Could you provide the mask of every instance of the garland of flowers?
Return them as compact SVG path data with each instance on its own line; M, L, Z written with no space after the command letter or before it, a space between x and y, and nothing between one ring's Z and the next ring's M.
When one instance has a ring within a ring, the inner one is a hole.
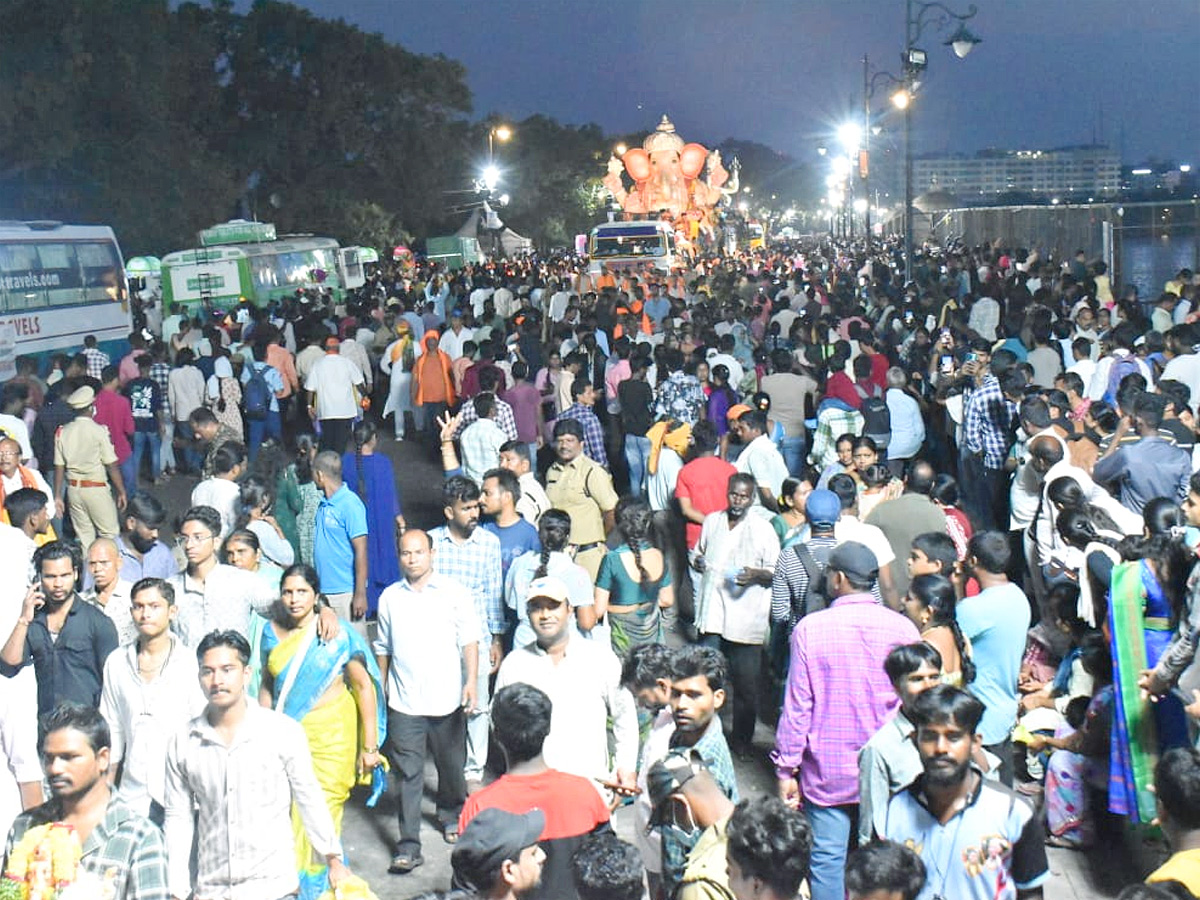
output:
M74 827L63 823L51 823L29 829L11 851L3 877L0 881L0 900L56 900L61 891L76 880L82 848Z

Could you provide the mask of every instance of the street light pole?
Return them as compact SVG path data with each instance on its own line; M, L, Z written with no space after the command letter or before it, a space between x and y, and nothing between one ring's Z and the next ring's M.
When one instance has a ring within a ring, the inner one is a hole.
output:
M958 22L958 28L944 44L951 45L957 58L964 58L981 40L966 28L965 22L977 14L977 7L972 3L966 13L956 13L940 2L921 0L906 0L905 47L902 61L906 101L903 107L905 167L904 228L905 283L913 281L913 163L911 147L911 108L918 75L923 71L926 65L926 52L915 47L926 25L934 22L935 30L942 30L952 22ZM932 10L935 17L925 18Z

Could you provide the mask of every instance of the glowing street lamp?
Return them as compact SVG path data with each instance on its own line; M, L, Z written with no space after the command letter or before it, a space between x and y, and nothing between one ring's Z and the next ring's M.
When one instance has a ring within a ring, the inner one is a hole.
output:
M838 137L847 153L852 155L856 153L859 148L862 134L862 130L861 126L854 122L846 122L838 128Z
M489 167L493 164L494 158L494 141L507 142L512 138L514 133L512 127L502 124L490 128L488 132L488 161Z

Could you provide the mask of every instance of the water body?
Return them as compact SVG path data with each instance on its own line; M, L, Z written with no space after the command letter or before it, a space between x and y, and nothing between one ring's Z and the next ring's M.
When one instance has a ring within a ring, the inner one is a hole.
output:
M1121 247L1120 273L1119 277L1121 285L1132 284L1137 287L1140 300L1144 302L1154 301L1163 290L1164 284L1173 278L1182 268L1189 268L1194 272L1200 269L1200 235L1194 230L1175 229L1172 233L1152 236L1148 234L1133 236L1127 234L1122 236ZM1119 286L1114 283L1114 294Z

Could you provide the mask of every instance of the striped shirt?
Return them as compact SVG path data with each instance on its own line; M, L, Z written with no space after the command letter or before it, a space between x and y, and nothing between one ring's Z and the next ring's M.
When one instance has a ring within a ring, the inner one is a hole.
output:
M171 896L183 898L193 894L205 900L257 900L284 897L299 890L291 816L293 801L298 809L310 842L319 856L342 855L342 848L312 764L307 737L299 723L281 713L248 702L245 716L230 745L226 745L202 713L172 738L167 749L165 823ZM197 872L195 885L190 881L189 862L197 833ZM199 809L193 820L193 806Z

